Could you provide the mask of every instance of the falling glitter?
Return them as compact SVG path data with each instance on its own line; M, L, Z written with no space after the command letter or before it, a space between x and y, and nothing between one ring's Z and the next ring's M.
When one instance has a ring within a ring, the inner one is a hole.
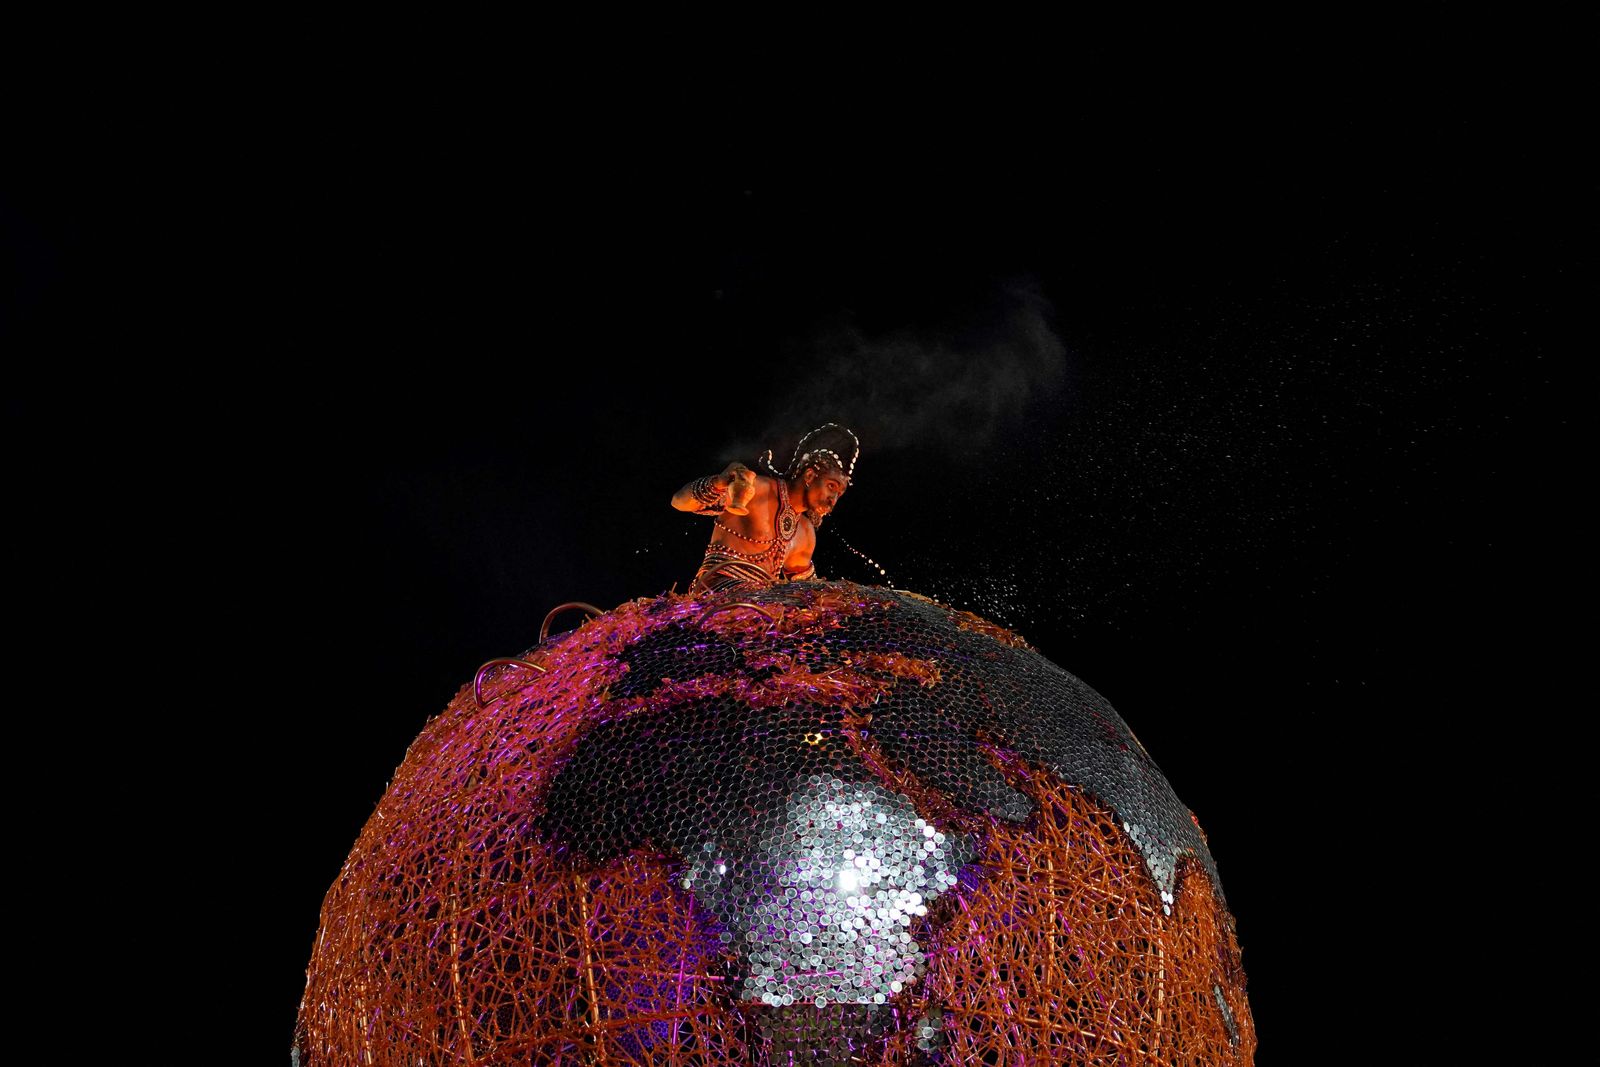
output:
M833 534L848 550L861 559L872 568L883 578L885 584L891 588L895 588L893 581L889 579L887 571L875 560L869 557L857 549L841 535L839 535L837 530L832 530Z

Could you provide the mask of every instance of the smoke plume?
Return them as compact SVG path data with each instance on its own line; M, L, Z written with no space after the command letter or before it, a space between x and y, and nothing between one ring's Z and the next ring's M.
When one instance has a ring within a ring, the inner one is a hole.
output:
M967 320L942 329L910 326L876 337L867 336L850 321L837 322L790 346L783 364L799 371L754 451L783 441L791 445L804 431L829 420L849 426L874 450L908 447L958 458L980 451L1004 428L1022 419L1030 403L1058 392L1065 376L1066 352L1050 321L1051 307L1031 278L1006 283ZM789 458L786 451L774 456L780 468Z

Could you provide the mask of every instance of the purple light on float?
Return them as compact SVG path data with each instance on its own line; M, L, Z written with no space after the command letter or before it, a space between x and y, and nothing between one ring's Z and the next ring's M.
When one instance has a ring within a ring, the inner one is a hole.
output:
M375 1060L489 1058L498 1045L526 1058L610 1058L615 1062L802 1063L810 1053L910 1062L922 1049L953 1062L1051 1062L1070 1026L1132 1062L1159 1045L1161 1055L1244 1067L1254 1043L1236 953L1212 896L1173 890L1206 882L1211 868L1192 827L1170 825L1167 785L1098 696L993 625L897 592L804 583L753 598L774 608L777 621L747 612L702 619L703 604L635 601L537 647L547 673L512 669L486 675L482 711L457 700L418 740L329 900L304 1014L313 1067L360 1060L370 1039ZM927 885L867 883L858 864L840 879L834 838L847 827L870 838L883 825L854 828L843 819L799 829L837 784L889 820L883 840L858 849L901 879L914 815L942 835L942 900L908 922L884 921L879 912ZM815 894L829 878L834 894L889 894L852 917L854 963L827 942L839 929ZM916 974L860 992L902 932ZM1158 1028L1136 983L1162 974L1164 1020L1181 1007L1182 1023ZM375 959L418 968L398 984L360 970ZM835 869L805 878L799 857L818 847ZM1099 895L1108 883L1137 906L1107 912ZM474 1006L459 1022L450 989L465 987ZM1137 953L1160 944L1164 971L1142 962ZM1152 881L1177 899L1144 906ZM1117 989L1111 997L1079 988L1100 980ZM948 855L969 834L977 856ZM396 1041L438 1044L403 1056ZM356 1047L332 1056L329 1043L349 1039ZM1203 969L1205 1000L1188 988ZM1175 859L1196 860L1180 883ZM373 881L375 869L414 883ZM791 845L787 831L823 840Z

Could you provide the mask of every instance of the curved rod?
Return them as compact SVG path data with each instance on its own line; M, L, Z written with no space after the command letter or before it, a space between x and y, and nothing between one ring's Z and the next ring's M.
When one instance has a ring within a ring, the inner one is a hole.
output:
M541 625L538 639L541 643L547 638L551 622L562 612L569 609L579 609L584 611L593 618L604 614L603 610L585 602L568 602L557 606L548 613Z
M754 610L763 615L775 625L779 622L779 616L760 605L754 603L741 601L715 605L705 610L697 620L697 625L701 625L714 614L736 608L748 608Z
M493 667L503 665L534 669L547 674L549 669L540 664L516 658L500 658L490 660L480 666L475 675L473 686L474 695L477 705L481 711L485 706L482 694L482 684L486 673Z

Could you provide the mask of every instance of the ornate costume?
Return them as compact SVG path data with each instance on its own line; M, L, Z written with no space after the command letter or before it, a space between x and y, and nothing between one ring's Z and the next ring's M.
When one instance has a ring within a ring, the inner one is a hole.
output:
M803 436L786 470L780 471L773 465L771 449L760 457L777 484L777 509L773 523L774 536L767 538L754 538L717 521L717 525L732 539L709 544L701 565L689 589L697 594L768 588L778 582L816 578L814 563L798 574L787 574L784 569L800 524L800 514L790 502L788 482L810 469L838 471L846 482L852 477L860 449L854 433L831 422ZM701 478L688 484L674 499L674 507L715 518L731 506L726 472L719 476ZM836 448L818 447L804 452L804 446L820 433L835 431L839 448L850 450L848 463ZM755 551L740 551L733 542L749 545ZM812 516L813 526L820 526L822 517ZM686 506L685 496L697 506ZM745 474L753 473L739 464Z
M798 575L787 575L783 566L799 526L799 515L790 502L786 482L778 477L778 505L773 525L774 537L754 540L718 522L719 527L739 540L762 547L756 552L740 552L727 543L714 542L708 545L703 561L690 587L696 593L718 593L742 589L763 589L782 581L815 577L814 564ZM719 505L699 513L715 516L723 511Z

